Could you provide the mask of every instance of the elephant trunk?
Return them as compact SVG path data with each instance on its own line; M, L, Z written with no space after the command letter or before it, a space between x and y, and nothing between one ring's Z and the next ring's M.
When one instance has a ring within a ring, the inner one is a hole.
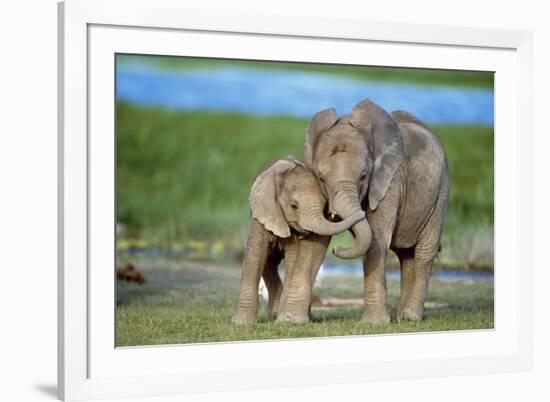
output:
M370 246L372 239L372 232L366 217L353 225L351 229L355 236L355 242L350 248L338 248L333 250L333 254L340 258L351 259L360 257L366 253ZM338 195L334 199L334 210L342 217L347 217L355 215L359 211L363 212L361 208L357 191L348 188L347 190L338 193Z
M345 219L339 222L331 222L325 218L321 208L315 208L308 213L300 224L301 227L311 232L322 235L332 236L343 232L351 228L355 224L365 218L365 213L361 210L355 212Z

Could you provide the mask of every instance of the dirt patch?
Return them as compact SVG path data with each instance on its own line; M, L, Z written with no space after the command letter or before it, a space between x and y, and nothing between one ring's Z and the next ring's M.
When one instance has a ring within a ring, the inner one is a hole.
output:
M338 298L334 297L321 299L321 298L314 296L312 302L312 308L319 309L339 308L344 307L358 307L363 306L363 298Z
M321 298L314 296L312 302L312 308L319 309L339 308L344 307L359 307L363 306L363 298L338 298L334 297L321 299ZM445 308L449 306L449 303L433 302L426 302L424 305L426 309L434 309Z

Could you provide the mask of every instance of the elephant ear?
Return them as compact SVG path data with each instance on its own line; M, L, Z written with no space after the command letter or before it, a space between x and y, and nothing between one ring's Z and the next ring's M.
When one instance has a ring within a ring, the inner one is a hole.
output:
M384 197L389 187L391 180L401 164L403 157L401 134L398 126L391 116L379 106L367 99L361 102L354 107L351 115L351 121L354 126L370 138L373 153L372 158L374 163L370 177L368 195L369 206L371 210L375 210L380 202Z
M288 155L283 159L285 160L293 163L298 166L307 167L302 162L297 159L292 155Z
M408 123L413 123L420 126L429 131L430 131L430 128L424 123L415 117L415 116L408 112L400 110L396 110L391 113L391 116L397 124Z
M267 168L257 176L252 186L249 199L253 217L259 221L265 228L277 236L282 238L286 238L290 236L290 229L281 209L277 201L277 195L282 185L284 175L296 166L295 162L285 159L276 162Z
M305 161L308 165L313 166L313 153L320 134L326 131L336 123L336 112L334 108L330 108L317 113L314 116L308 125L305 131L304 152Z

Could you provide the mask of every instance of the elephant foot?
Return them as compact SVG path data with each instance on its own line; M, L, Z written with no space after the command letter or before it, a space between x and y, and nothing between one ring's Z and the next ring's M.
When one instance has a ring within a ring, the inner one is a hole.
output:
M232 321L234 324L242 326L247 325L251 325L255 324L256 320L256 315L245 312L241 312L239 311L233 316Z
M419 306L397 306L394 312L394 319L399 322L400 321L421 321L423 317L423 305Z
M288 312L281 312L277 317L276 321L279 322L302 324L306 323L310 321L309 315L307 314L295 314Z
M273 302L268 303L268 313L271 318L276 319L278 314L279 306L279 304L278 300Z
M369 324L376 325L384 325L390 323L391 317L387 310L383 310L365 311L362 316L361 320Z

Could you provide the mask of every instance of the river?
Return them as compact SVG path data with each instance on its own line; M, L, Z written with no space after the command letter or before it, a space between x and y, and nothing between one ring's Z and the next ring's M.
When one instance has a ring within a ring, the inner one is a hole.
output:
M354 104L368 97L388 111L402 109L412 113L422 120L434 124L458 124L493 125L494 105L493 91L489 89L397 83L368 82L321 73L238 68L222 68L211 70L169 70L142 65L121 65L117 67L116 79L117 99L144 106L169 108L174 110L193 111L202 110L248 114L261 116L286 115L309 119L314 113L329 107L334 107L339 115L349 113Z

